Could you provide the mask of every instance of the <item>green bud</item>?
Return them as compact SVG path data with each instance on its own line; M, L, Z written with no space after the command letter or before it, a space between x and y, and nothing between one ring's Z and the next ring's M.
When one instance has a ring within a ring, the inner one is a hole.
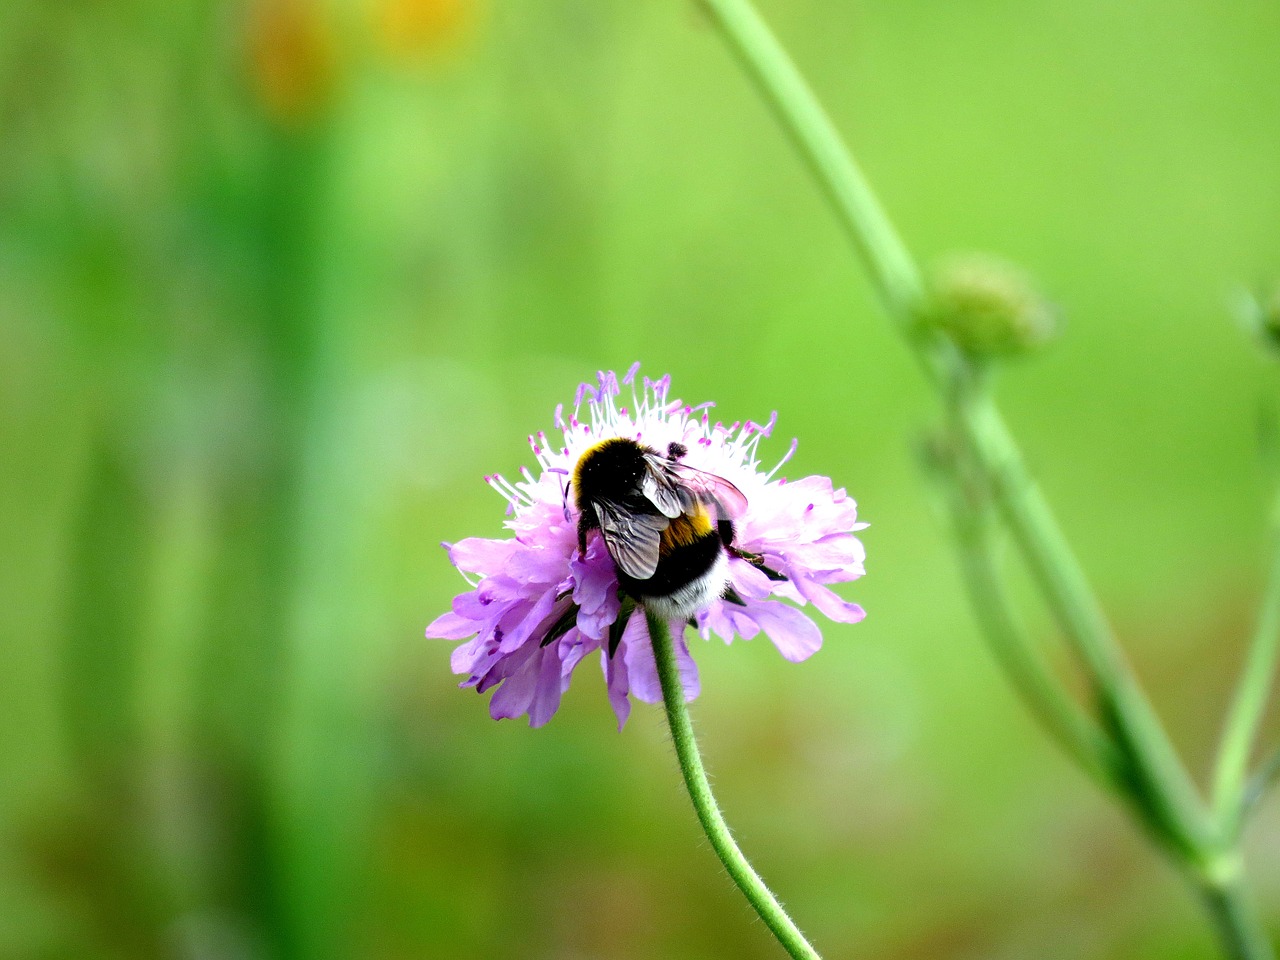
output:
M978 357L1015 355L1027 352L1050 339L1058 326L1058 312L1041 294L1023 271L1006 261L985 254L967 254L949 257L933 272L930 305L925 311L924 322L944 333L966 353Z
M1240 311L1246 325L1264 347L1274 355L1280 356L1280 282L1271 286L1270 290L1244 296Z

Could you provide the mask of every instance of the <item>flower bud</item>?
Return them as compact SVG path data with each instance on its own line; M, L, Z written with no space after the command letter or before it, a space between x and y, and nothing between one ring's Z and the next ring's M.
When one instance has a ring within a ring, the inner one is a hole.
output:
M1055 332L1058 319L1056 310L1039 292L1025 273L1006 261L984 254L967 254L946 259L933 273L930 305L925 309L924 322L944 333L966 353L975 356L1006 356L1028 352L1048 340Z
M1273 283L1271 287L1254 294L1244 296L1240 313L1247 327L1263 346L1275 356L1280 357L1280 283Z

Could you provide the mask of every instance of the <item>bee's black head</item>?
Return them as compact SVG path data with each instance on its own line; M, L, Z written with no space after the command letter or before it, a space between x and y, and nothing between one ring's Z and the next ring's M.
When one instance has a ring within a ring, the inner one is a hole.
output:
M667 453L668 459L674 461L678 460L687 454L688 449L685 445L678 442L672 442L668 444Z

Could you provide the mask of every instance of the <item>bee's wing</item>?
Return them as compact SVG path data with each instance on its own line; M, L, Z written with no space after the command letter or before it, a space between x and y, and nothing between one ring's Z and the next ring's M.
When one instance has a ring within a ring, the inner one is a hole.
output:
M748 504L747 498L734 484L720 476L694 468L681 462L650 458L648 471L642 485L643 492L667 516L678 516L666 512L676 502L680 503L679 513L685 513L696 502L714 504L725 518L735 518L744 514ZM653 487L668 501L665 505L650 492L651 477Z
M592 504L597 514L609 554L622 572L637 580L646 580L652 577L658 565L661 534L668 527L670 520L665 516L631 511L611 501L593 500Z
M656 456L648 456L646 460L646 469L640 484L641 492L660 512L666 518L673 519L689 512L697 501L695 493L683 484L669 468L672 464Z

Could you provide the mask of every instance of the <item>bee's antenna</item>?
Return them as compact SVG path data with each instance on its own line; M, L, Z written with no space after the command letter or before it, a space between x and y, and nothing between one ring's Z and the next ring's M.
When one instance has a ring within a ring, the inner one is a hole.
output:
M566 480L561 480L562 492L562 509L564 518L568 523L571 519L567 504L567 498L569 486L569 482Z

